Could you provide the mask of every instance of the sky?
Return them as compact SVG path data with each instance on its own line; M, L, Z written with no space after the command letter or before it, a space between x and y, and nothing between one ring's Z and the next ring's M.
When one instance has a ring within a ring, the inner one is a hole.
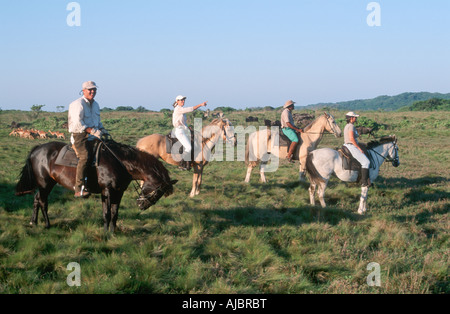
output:
M450 92L450 0L413 1L399 0L163 0L78 0L79 11L68 6L72 1L58 0L0 0L0 109L30 110L32 105L45 105L42 110L55 111L63 106L66 111L71 102L79 97L83 81L94 80L99 87L96 99L102 107L115 108L119 106L144 107L151 110L170 109L177 95L188 96L186 106L193 106L208 100L208 108L227 106L238 109L267 106L279 107L291 98L300 105L373 98L382 95L396 95L405 92ZM368 26L368 15L379 18L380 26ZM367 8L372 1L378 4L380 10Z

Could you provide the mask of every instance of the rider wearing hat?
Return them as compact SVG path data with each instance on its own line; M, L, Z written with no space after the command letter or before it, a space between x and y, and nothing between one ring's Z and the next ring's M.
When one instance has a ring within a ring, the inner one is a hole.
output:
M68 120L69 132L72 133L71 137L71 141L78 159L78 163L76 172L75 193L75 198L86 198L90 196L90 194L85 188L85 179L87 174L87 170L89 157L89 150L88 141L98 138L101 139L102 135L108 134L100 120L100 109L99 105L94 99L97 92L97 84L91 80L82 84L82 92L83 96L70 104L68 114Z
M287 157L286 157L290 163L293 163L293 158L294 152L298 144L299 140L298 133L304 133L303 129L297 128L294 123L294 118L293 120L292 112L294 109L295 102L288 100L283 107L284 109L281 115L281 123L282 131L289 139L293 143L291 143Z
M190 158L192 149L190 131L187 125L186 115L185 114L196 110L199 108L207 105L207 101L194 107L184 107L185 101L187 97L181 95L176 97L176 100L174 104L173 121L174 133L176 137L184 147L183 161L179 162L182 168L188 170L190 169Z
M353 112L349 112L346 114L347 124L344 129L344 138L345 142L344 146L348 148L354 158L360 163L362 168L361 177L361 186L364 187L370 186L370 181L369 170L370 162L362 149L358 140L359 135L354 125L354 124L359 116Z

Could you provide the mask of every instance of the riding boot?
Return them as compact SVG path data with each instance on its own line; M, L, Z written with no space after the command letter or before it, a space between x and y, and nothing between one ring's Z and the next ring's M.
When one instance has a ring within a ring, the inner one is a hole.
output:
M365 168L361 169L361 180L360 180L362 188L363 187L368 187L370 186L370 182L369 169L363 169Z
M294 163L293 158L295 150L296 147L298 143L296 142L292 142L290 146L288 154L286 158L287 158L288 162L293 163Z

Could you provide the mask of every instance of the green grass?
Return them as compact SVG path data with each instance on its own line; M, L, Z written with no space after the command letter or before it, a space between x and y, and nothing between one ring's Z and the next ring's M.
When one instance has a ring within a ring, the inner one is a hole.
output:
M49 212L52 228L45 230L40 216L40 226L29 227L33 197L15 198L14 189L18 175L31 148L47 140L33 141L9 137L8 125L13 121L33 126L34 120L26 113L0 112L0 293L263 293L267 294L330 293L449 293L449 211L450 169L448 159L450 147L449 118L435 113L413 112L391 113L374 112L364 113L369 119L388 125L381 135L396 134L399 138L401 166L397 168L383 164L380 176L369 193L369 214L363 217L356 214L360 190L358 186L332 179L326 193L327 208L310 207L307 186L298 184L298 165L292 166L283 161L277 173L267 173L268 184L260 184L256 170L249 184L243 183L246 171L244 162L213 162L205 168L203 187L199 197L189 198L193 176L168 165L172 178L179 180L173 195L160 200L156 206L142 212L135 205L136 196L131 186L125 194L119 211L118 232L113 234L103 232L101 197L96 196L84 201L73 199L71 192L57 186L50 196ZM132 145L141 137L153 133L166 133L171 127L165 125L163 114L136 113L128 114L109 112L103 116L106 127L118 141ZM77 262L81 267L81 287L70 287L66 284L67 264ZM367 264L375 262L381 265L381 287L367 286ZM320 147L339 147L342 140L326 135ZM234 125L245 125L245 112L229 114ZM252 112L251 116L275 120L276 112ZM49 113L47 118L49 125L65 114ZM47 123L42 115L37 122L41 125ZM333 112L340 119L345 113Z

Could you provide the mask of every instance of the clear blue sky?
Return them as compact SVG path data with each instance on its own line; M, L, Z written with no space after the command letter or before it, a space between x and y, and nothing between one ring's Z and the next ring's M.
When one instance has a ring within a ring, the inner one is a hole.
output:
M211 109L221 106L240 108L263 106L280 106L289 98L301 105L369 98L381 95L394 95L406 92L450 92L450 0L413 1L399 0L377 1L381 7L381 27L368 27L366 20L370 12L365 9L371 0L167 0L120 1L79 0L81 11L81 27L69 27L65 21L70 12L65 9L71 1L55 0L0 0L0 7L0 108L29 110L33 104L46 105L43 110L54 111L58 105L66 107L77 98L83 81L94 80L100 86L97 99L101 107L142 106L154 110L168 108L179 93L188 96L187 105L195 105L207 100Z

